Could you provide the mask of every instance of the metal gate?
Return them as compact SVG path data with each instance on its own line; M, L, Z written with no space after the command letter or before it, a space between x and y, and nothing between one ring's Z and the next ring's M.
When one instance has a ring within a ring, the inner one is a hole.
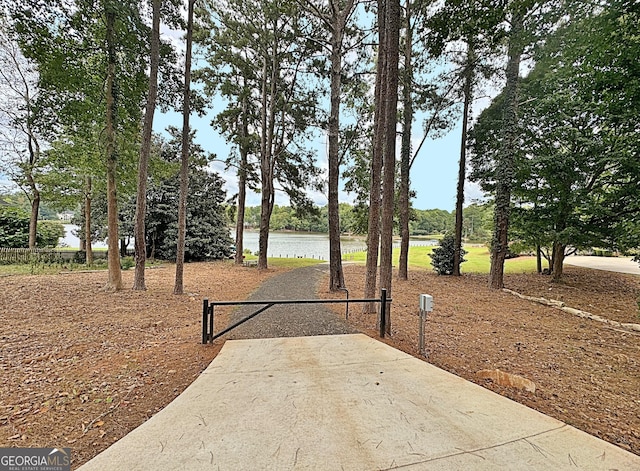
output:
M212 342L216 339L227 333L275 305L294 304L334 304L345 303L348 308L349 303L380 303L379 316L380 337L384 338L385 334L387 317L387 305L393 300L387 297L387 290L382 288L380 298L362 299L328 300L311 299L303 300L264 300L242 301L219 301L209 302L206 298L203 300L202 323L202 343L204 344ZM236 305L259 305L263 306L250 315L238 321L217 333L214 333L215 306L233 306Z

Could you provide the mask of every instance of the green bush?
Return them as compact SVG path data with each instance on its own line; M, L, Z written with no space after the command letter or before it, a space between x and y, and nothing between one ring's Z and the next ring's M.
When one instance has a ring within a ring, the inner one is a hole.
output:
M29 235L29 215L23 210L11 207L0 206L0 247L11 248L24 248L28 247Z
M58 221L38 221L37 228L37 247L49 247L54 248L58 245L59 239L65 237L65 230L63 225Z
M121 258L121 266L123 270L127 270L134 266L135 265L135 261L133 257L129 256Z
M85 264L86 262L86 251L82 250L79 250L75 252L72 262L78 264Z
M0 206L0 247L11 248L24 248L28 247L29 241L29 230L30 218L27 212L19 208ZM38 221L37 228L37 247L41 248L52 247L56 247L60 238L65 236L64 226L59 221Z
M440 242L439 247L434 248L431 254L429 254L433 268L439 275L450 275L453 273L454 263L454 253L455 239L453 235L447 234ZM461 249L460 263L465 262L464 256L468 251Z
M509 259L511 258L515 258L523 254L528 255L535 255L535 248L526 243L522 241L516 241L509 244L507 255L505 258Z

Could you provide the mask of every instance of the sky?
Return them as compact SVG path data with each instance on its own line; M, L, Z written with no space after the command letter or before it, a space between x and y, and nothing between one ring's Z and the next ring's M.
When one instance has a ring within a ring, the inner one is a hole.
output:
M421 149L411 171L411 185L416 194L412 206L417 209L442 209L450 211L455 208L459 156L460 152L460 138L461 126L458 125L446 135L436 140L427 140ZM222 160L228 155L230 147L220 135L210 126L210 121L217 111L213 109L203 117L191 114L191 128L196 130L196 140L205 150L216 154ZM163 131L170 125L180 129L182 125L182 116L177 112L162 113L158 111L154 118L154 131L169 136ZM237 193L237 178L233 172L225 172L223 163L214 163L213 169L223 177L228 196ZM465 204L469 204L483 196L476 185L468 182L465 186ZM326 170L326 143L320 142L318 146L318 164ZM326 194L314 192L310 194L315 203L321 207L327 204ZM247 206L260 206L260 195L250 192L247 199ZM4 175L0 175L0 187L9 189L15 186ZM354 195L341 192L340 196L341 202L353 203ZM289 203L281 193L275 202L283 206ZM422 137L415 133L413 140L415 149ZM421 130L421 123L416 122L413 129Z
M421 149L411 171L411 188L416 195L412 202L414 208L423 210L428 209L442 209L450 211L455 210L460 151L461 119L449 133L438 139L427 139ZM207 151L217 154L218 158L223 159L228 156L230 149L223 138L210 124L213 117L223 109L221 100L215 100L213 106L203 118L193 113L190 118L190 126L197 131L195 141ZM154 132L162 133L167 126L171 125L181 129L182 125L182 115L176 112L163 113L156 111L154 122ZM212 168L224 178L228 197L237 193L237 178L234 172L225 172L223 163L215 163ZM326 170L327 166L327 144L325 136L312 145L317 149L317 163L319 167ZM476 183L465 182L465 206L481 199L483 195ZM162 27L163 38L171 41L178 50L184 49L182 32ZM412 141L413 149L417 148L422 138L422 120L419 116L413 124ZM487 97L473 104L473 113L476 117L491 102ZM322 206L327 204L326 194L310 192L310 196L317 205ZM249 191L246 204L250 206L260 206L260 195ZM353 203L355 195L350 195L341 190L340 197L341 202ZM287 197L281 193L276 193L276 204L289 205ZM197 57L193 62L197 65Z
M411 185L416 194L412 207L418 209L442 209L451 211L455 208L460 150L461 123L440 139L425 141L411 170ZM210 124L211 120L222 108L216 110L215 106L203 117L192 114L190 118L191 128L196 130L196 141L207 151L214 153L222 160L228 156L230 147ZM175 112L163 113L157 112L154 121L154 130L160 134L170 125L181 128L182 124L182 115ZM223 177L228 196L237 193L237 178L234 172L225 172L223 163L214 163L213 168ZM314 144L317 149L317 165L326 170L326 139L320 137L320 141ZM469 204L481 197L482 193L475 184L467 183L465 187L465 204ZM422 123L418 121L414 123L413 144L416 149L421 139ZM322 206L327 204L326 194L310 192L310 196L317 205ZM260 206L260 194L249 192L247 199L247 206ZM343 191L339 194L341 202L353 203L354 196ZM283 194L277 194L276 204L287 205L288 201Z
M449 133L436 140L429 139L423 145L411 171L411 186L416 195L412 203L415 209L442 209L450 211L455 208L460 142L461 124L459 123ZM221 100L215 100L213 106L204 117L198 117L194 112L191 116L191 128L196 130L196 141L207 151L217 154L218 158L223 159L229 155L230 147L219 133L209 125L212 119L223 107ZM173 112L162 113L158 110L155 115L154 128L156 132L165 134L166 127L171 125L181 129L182 123L181 113ZM224 178L228 197L237 193L237 178L234 172L225 171L223 163L215 163L211 166ZM326 136L321 136L316 142L311 144L317 150L317 165L326 171L326 155L327 147ZM482 194L476 185L467 182L465 186L465 205L482 198ZM179 50L183 48L182 32L169 30L163 26L163 38L172 42ZM422 138L422 121L419 117L413 124L413 149L417 147ZM310 191L310 196L317 205L322 206L327 204L326 194ZM258 206L260 202L260 194L249 192L247 199L247 206ZM354 195L340 192L340 202L354 203ZM276 193L276 204L287 205L289 201L283 193ZM7 181L5 176L0 174L0 187L8 188L15 186ZM473 112L478 113L483 107L476 104Z

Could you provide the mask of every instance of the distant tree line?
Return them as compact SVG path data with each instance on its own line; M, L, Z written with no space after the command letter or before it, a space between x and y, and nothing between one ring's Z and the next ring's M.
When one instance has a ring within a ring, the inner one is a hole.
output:
M9 206L20 209L27 212L27 215L31 208L31 203L24 193L20 192L8 192L4 194L0 193L0 205ZM72 210L76 209L72 207L58 210L47 203L42 203L39 208L38 219L51 221L58 220L58 212L62 212L65 210Z
M144 260L163 245L150 231L162 227L170 241L176 233L176 293L182 293L182 260L206 239L189 226L203 200L188 197L203 171L215 179L193 150L194 132L188 123L191 113L204 114L232 148L228 155L218 156L236 176L237 194L220 197L236 208L232 211L217 202L206 211L232 214L236 224L237 263L241 263L242 232L248 223L260 231L258 269L266 269L269 231L277 227L301 230L326 229L330 236L330 290L343 287L339 234L343 232L368 233L365 298L372 298L380 287L391 290L393 234L402 238L398 277L406 280L410 234L454 231L452 275L459 275L462 238L484 238L486 217L464 216L464 190L468 172L492 200L490 287L502 289L504 261L514 240L525 242L550 258L554 277L561 277L564 256L575 247L627 248L640 246L639 69L638 3L628 0L447 0L442 2L334 0L188 0L186 10L179 0L27 0L5 3L0 15L0 171L25 193L30 203L28 245L35 248L41 203L82 209L88 256L93 235L107 231L110 249L107 290L122 289L118 248L130 234L137 234L135 289L144 289ZM411 209L411 179L420 178L411 170L417 159L429 158L428 142L449 132L462 122L454 227L447 213L423 214ZM175 135L177 160L165 160L152 134L155 107L182 113L182 129ZM178 219L145 228L156 201ZM473 112L477 99L495 88L502 91L476 120ZM249 190L261 194L259 222L245 207ZM185 31L183 49L162 37L161 28ZM323 191L327 198L326 216L313 207L309 191ZM350 212L339 204L339 180L356 201ZM293 209L288 215L275 206L276 193L286 194ZM326 137L326 165L319 165L315 142ZM191 48L197 50L199 59L191 71ZM174 178L178 178L177 188L160 188ZM222 100L225 108L214 113L212 103ZM154 200L149 192L160 189L163 197Z
M207 168L211 156L207 154L198 145L192 145L190 169L187 236L185 257L186 261L196 261L226 258L231 254L233 243L229 235L229 225L222 179ZM168 140L155 135L148 183L146 191L147 204L145 237L148 257L163 260L175 260L177 234L179 137ZM83 192L67 187L67 197L55 201L60 211L71 208L75 214L71 222L78 226L74 234L80 238L80 250L87 251L87 240L102 241L108 236L107 205L104 193L97 193L93 196L90 210L91 234L86 237L86 206L79 204ZM0 196L0 247L20 248L29 246L29 201L22 193L14 193ZM123 187L119 200L119 253L124 256L133 248L134 231L135 195L130 187ZM61 223L42 221L38 225L36 247L55 247L65 234ZM40 204L39 211L42 219L57 219L57 214L50 204Z
M290 206L284 206L274 205L269 228L274 231L293 231L327 233L329 228L328 221L328 207L324 206L316 209L315 213L299 214ZM438 209L424 210L412 209L409 227L411 236L442 235L453 232L455 221L455 212ZM465 240L476 242L486 242L490 240L493 209L490 204L472 204L463 209L464 216L463 235ZM340 234L367 234L366 228L359 207L342 202L339 206L340 214ZM260 206L245 208L245 228L254 229L259 228ZM399 229L397 223L395 233L399 235Z

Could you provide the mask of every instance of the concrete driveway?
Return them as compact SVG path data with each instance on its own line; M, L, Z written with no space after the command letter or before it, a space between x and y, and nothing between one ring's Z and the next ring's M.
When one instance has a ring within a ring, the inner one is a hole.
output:
M196 470L351 470L364 471L398 469L417 470L621 470L640 470L640 457L510 400L361 334L227 341L222 350L203 374L166 408L82 467L81 471Z
M565 259L565 264L570 265L608 271L633 274L640 275L640 264L631 260L631 257L608 257L586 256L570 256Z

